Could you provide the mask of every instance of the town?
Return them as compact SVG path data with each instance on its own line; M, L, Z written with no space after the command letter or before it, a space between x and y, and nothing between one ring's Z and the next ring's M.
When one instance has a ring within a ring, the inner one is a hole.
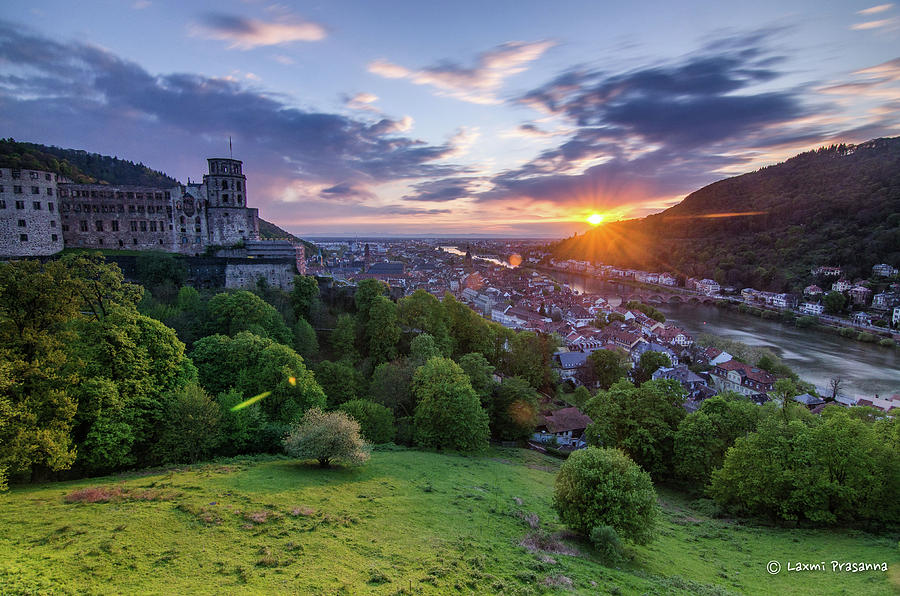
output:
M684 385L688 394L686 409L694 412L703 400L724 391L735 391L760 404L773 399L777 377L770 372L735 359L726 351L698 344L687 330L648 315L654 303L736 304L773 314L793 316L862 333L870 333L892 344L900 337L895 329L900 322L900 287L897 268L884 264L874 266L870 280L846 281L839 267L821 267L809 273L824 285L831 279L830 292L813 283L805 288L802 295L723 287L712 279L681 278L670 272L657 273L592 264L585 261L554 259L541 240L389 239L368 241L331 239L317 242L320 252L307 260L308 273L333 278L335 284L352 285L364 279L378 279L390 285L398 296L422 289L440 298L448 292L477 312L507 328L556 335L561 344L553 359L560 380L574 387L591 382L587 369L589 355L596 350L623 350L635 368L646 351L664 354L671 365L654 371L652 378L676 379ZM869 406L887 412L900 407L900 396L851 396L820 386L816 395L805 392L792 398L819 413L829 404ZM554 279L554 273L572 274L617 282L616 297L580 292ZM829 294L837 294L839 307L847 306L853 309L847 318L829 314ZM880 283L885 289L875 294L868 286Z

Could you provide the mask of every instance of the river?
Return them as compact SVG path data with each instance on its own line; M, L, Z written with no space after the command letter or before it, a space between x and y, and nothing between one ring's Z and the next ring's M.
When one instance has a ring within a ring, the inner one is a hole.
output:
M696 337L703 332L755 346L767 347L777 354L804 380L812 383L822 392L828 390L830 378L837 377L843 379L841 393L857 397L877 395L884 397L900 393L900 350L860 342L828 333L782 325L781 323L711 306L683 304L679 305L653 305L668 317ZM617 297L620 285L593 278L573 274L553 272L550 276L580 292L588 291L603 296Z

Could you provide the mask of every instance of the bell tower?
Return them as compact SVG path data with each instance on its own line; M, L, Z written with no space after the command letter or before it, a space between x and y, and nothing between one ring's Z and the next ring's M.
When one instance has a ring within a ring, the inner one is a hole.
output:
M207 198L210 207L244 208L247 204L246 179L242 172L242 161L228 158L208 158L209 173L204 175L203 182L207 189Z

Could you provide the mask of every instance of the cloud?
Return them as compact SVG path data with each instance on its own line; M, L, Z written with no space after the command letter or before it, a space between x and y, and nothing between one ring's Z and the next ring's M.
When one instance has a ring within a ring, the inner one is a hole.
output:
M890 9L894 6L891 2L886 4L883 4L874 6L869 8L858 11L857 14L864 15L868 15L880 13L886 11Z
M886 28L891 28L897 25L900 21L896 18L889 18L880 20L863 22L854 24L849 28L852 30L866 30Z
M286 65L291 65L296 62L290 57L283 54L273 55L272 59L281 64Z
M268 22L234 15L219 13L210 13L203 16L201 22L191 27L191 33L197 36L229 42L228 49L248 50L263 46L281 45L301 41L309 42L323 40L326 36L326 29L318 23L294 19L277 22Z
M0 78L0 127L15 137L85 148L153 163L177 175L183 167L192 177L203 169L202 157L221 152L225 138L233 136L236 154L253 156L256 179L252 187L268 200L277 200L292 182L300 179L334 191L321 196L335 196L338 190L353 189L358 198L366 188L383 182L453 175L462 169L444 161L459 148L451 143L435 145L404 135L412 126L412 118L391 119L386 117L373 121L295 107L282 98L248 86L244 82L187 73L151 74L135 63L99 48L78 42L62 42L28 32L25 27L0 21L0 63L11 67Z
M369 72L389 79L408 79L415 84L431 86L440 95L446 95L477 104L497 104L502 102L496 97L506 78L526 70L528 64L539 58L556 43L547 40L534 42L508 42L478 55L473 66L467 67L448 61L417 70L412 70L384 59L375 60L368 65Z
M147 8L153 4L148 0L137 0L132 4L132 8L136 10L142 10Z
M381 110L373 105L379 98L375 94L362 92L351 96L345 96L343 99L346 106L351 109L381 114Z

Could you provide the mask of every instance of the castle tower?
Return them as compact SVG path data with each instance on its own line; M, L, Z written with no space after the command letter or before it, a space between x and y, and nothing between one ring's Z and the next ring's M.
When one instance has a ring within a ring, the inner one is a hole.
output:
M208 158L209 173L204 175L203 181L207 188L207 198L210 207L245 207L247 203L246 198L246 177L242 173L242 161L226 158Z

